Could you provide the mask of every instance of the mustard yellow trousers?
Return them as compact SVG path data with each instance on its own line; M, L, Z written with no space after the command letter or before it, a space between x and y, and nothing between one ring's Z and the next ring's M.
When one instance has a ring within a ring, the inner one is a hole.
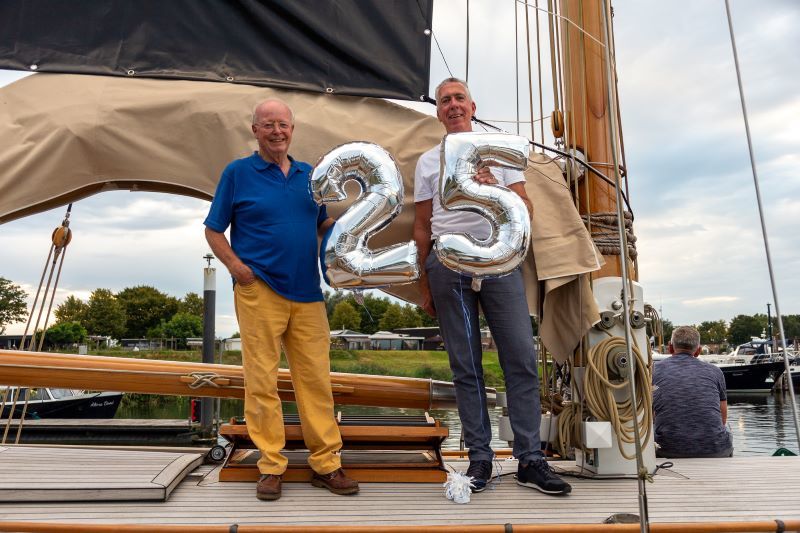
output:
M288 460L281 452L285 445L285 436L281 402L278 393L277 375L282 343L288 360L305 443L310 452L308 461L312 469L320 474L327 474L341 467L339 452L342 446L341 436L335 420L331 388L329 355L330 335L324 302L301 303L289 300L276 293L262 279L243 287L237 283L234 288L235 307L240 329L245 383L245 415L249 436L262 454L257 466L262 474L283 474L287 467Z

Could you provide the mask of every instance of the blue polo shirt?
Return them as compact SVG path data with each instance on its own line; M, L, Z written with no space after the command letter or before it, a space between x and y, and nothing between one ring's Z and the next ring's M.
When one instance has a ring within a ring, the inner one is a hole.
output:
M230 240L231 246L236 255L276 292L287 299L300 302L322 301L318 265L317 228L328 217L325 206L320 207L313 201L309 186L309 177L312 167L306 163L297 161L290 157L291 167L286 177L277 164L265 161L256 151L251 156L233 161L223 171L207 217L203 223L210 229L222 233L231 225Z

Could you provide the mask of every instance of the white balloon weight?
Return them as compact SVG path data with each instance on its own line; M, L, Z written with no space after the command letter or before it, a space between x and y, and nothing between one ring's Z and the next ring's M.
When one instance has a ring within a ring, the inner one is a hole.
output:
M522 170L526 169L530 146L528 140L523 137L509 134L466 132L446 135L442 144L442 177L440 181L440 196L442 206L448 210L462 210L478 213L488 220L492 228L491 236L486 241L481 241L466 233L452 233L440 235L433 248L440 262L452 270L477 278L499 277L510 273L523 261L528 249L530 238L530 219L526 206L520 197L508 188L498 185L479 184L473 178L477 171L483 166L497 166Z
M343 186L351 178L361 185L361 195L339 218L325 236L320 252L323 275L330 286L337 289L360 289L384 287L389 285L413 282L419 277L416 242L411 241L371 251L367 245L369 238L387 226L401 212L404 195L402 176L392 156L377 144L364 142L352 142L337 147L321 158L312 171L310 185L314 200L320 205L344 200L347 196Z

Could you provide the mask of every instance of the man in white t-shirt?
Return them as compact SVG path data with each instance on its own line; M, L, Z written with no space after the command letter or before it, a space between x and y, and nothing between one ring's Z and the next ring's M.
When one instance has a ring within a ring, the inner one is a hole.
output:
M521 272L518 268L509 275L483 280L479 291L472 290L472 278L445 268L431 252L433 243L441 235L454 232L465 232L481 240L489 238L492 230L488 220L475 213L445 210L441 205L439 195L440 148L437 144L418 159L415 176L415 210L414 237L417 244L421 275L419 284L423 299L423 309L432 316L437 316L453 374L459 412L470 462L467 474L473 478L473 493L484 490L492 476L491 426L488 415L482 365L482 351L478 312L482 309L496 344L507 390L509 416L514 436L513 454L519 461L517 483L550 494L569 494L571 487L552 472L543 456L539 432L541 413L536 351ZM456 78L447 78L436 88L437 116L448 133L472 131L471 120L476 110L466 83ZM478 183L503 185L517 193L532 213L532 207L525 191L523 173L511 169L482 167L474 178Z

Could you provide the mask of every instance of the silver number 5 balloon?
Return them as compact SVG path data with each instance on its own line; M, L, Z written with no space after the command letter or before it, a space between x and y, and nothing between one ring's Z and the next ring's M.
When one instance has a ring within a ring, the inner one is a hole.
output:
M530 239L530 220L526 206L517 194L503 186L477 183L473 178L478 169L484 166L499 166L522 170L526 168L530 148L527 139L520 136L504 134L467 132L447 135L442 142L442 168L440 184L441 205L446 209L471 211L480 214L490 222L493 234L485 241L480 241L465 233L452 233L440 235L433 247L441 263L455 271L478 278L497 277L511 273L525 258Z
M322 243L321 258L323 273L330 286L339 289L361 289L382 287L415 281L419 277L416 242L410 241L371 251L367 245L369 238L387 226L401 212L404 195L403 180L396 163L388 152L376 144L364 142L351 142L335 148L319 160L311 174L310 185L314 200L320 205L344 200L347 196L342 185L351 178L361 185L361 195L339 218L329 231Z

